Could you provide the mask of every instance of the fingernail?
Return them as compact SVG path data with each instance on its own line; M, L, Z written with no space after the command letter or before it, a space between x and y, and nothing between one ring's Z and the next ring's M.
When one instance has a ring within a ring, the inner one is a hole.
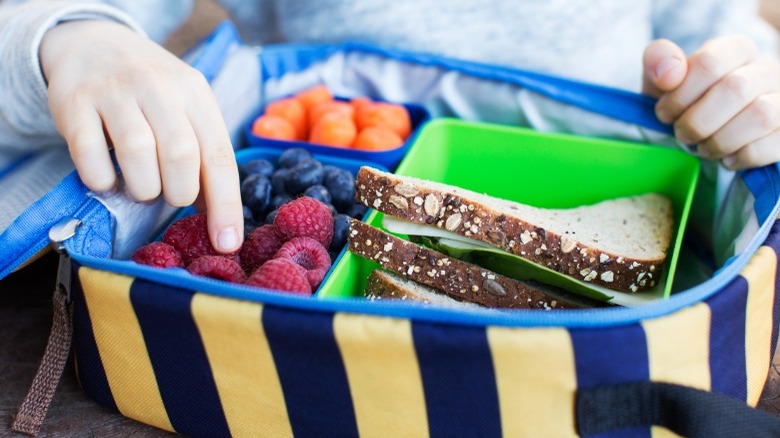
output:
M682 64L678 59L674 58L667 58L662 61L656 66L655 73L655 78L658 79L662 78L663 76L677 68Z
M688 137L684 131L676 127L675 131L675 135L678 140L682 143L686 144L690 144L694 142Z
M733 169L734 166L736 162L736 158L732 155L725 157L722 159L722 163L727 167L731 169Z
M115 183L110 189L104 191L96 192L95 193L100 196L104 198L108 198L112 196L118 192L118 187Z
M223 251L229 251L235 249L238 243L238 234L236 228L232 226L230 226L221 230L218 236L218 244Z
M663 123L668 124L672 121L668 113L664 110L657 110L656 113L658 119Z

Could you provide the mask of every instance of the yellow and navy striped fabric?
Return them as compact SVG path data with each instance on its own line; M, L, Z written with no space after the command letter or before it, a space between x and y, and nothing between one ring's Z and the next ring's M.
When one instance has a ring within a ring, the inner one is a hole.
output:
M667 382L721 393L754 405L765 381L777 335L777 252L779 236L776 229L747 266L729 285L709 299L670 314L632 324L596 328L464 326L379 316L286 308L223 298L78 266L74 292L75 345L79 375L84 388L93 398L129 417L161 428L195 436L471 436L577 436L573 409L577 389L645 381ZM654 427L643 434L663 436L666 430Z

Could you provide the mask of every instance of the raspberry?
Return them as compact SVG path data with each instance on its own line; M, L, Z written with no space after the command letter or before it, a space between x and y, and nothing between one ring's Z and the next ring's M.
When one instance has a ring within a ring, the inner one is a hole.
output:
M284 241L274 225L270 224L265 224L255 229L248 234L240 251L240 256L241 264L246 273L253 273L257 268L271 258L279 249Z
M189 264L186 269L192 274L226 281L234 283L243 283L246 279L246 275L238 262L228 257L211 255L205 255L196 259Z
M238 251L225 255L221 254L211 245L208 234L206 213L199 213L178 220L169 225L163 236L163 242L170 244L180 253L184 265L188 265L197 258L204 255L219 255L228 257L234 259L237 263L239 260Z
M328 247L333 235L333 218L330 208L325 204L313 198L304 196L296 199L280 207L274 220L274 224L281 235L286 241L296 237L310 237L316 240L324 247Z
M271 259L262 265L246 280L245 284L263 288L290 292L307 295L311 295L312 291L309 281L305 277L301 268L289 258Z
M306 270L306 277L314 291L317 288L330 268L331 262L327 249L314 239L307 237L296 237L284 243L274 256L274 259L286 258L291 260L302 267Z
M165 268L170 267L184 267L179 252L172 246L163 242L152 242L137 249L132 256L131 259L137 263L152 266Z

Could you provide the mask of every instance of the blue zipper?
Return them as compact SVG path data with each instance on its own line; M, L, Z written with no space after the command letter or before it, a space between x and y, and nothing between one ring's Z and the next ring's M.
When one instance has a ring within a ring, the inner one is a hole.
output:
M70 216L79 216L84 217L92 212L86 208L93 204L101 205L87 196L87 190L78 178L74 170L54 188L22 213L0 236L0 248L13 255L0 261L0 278L4 278L24 263L31 259L48 245L48 230L61 219Z

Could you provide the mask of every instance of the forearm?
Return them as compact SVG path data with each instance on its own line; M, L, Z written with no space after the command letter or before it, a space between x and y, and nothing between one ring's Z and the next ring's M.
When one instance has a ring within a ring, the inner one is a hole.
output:
M0 149L9 150L32 150L63 143L55 127L48 107L47 86L41 70L39 56L39 47L46 32L60 22L88 18L112 20L128 26L138 32L143 32L128 15L113 7L96 3L62 2L30 2L20 6L0 7L0 57L3 61L0 66Z

